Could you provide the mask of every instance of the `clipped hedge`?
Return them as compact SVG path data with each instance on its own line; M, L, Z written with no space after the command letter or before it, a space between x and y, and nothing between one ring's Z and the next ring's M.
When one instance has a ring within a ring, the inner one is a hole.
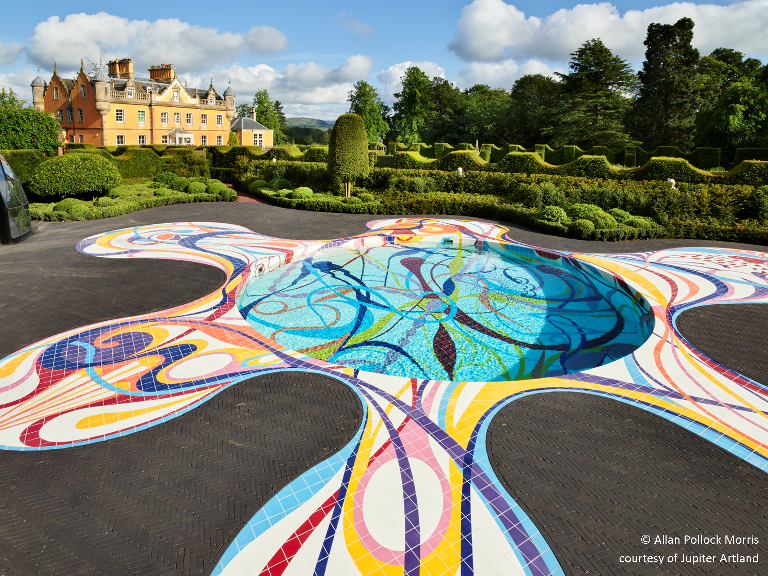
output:
M33 175L40 165L49 159L40 150L34 149L26 150L0 150L0 154L2 154L8 162L23 186L28 188Z
M120 173L113 163L95 154L68 154L63 156L51 159L41 164L31 178L30 185L31 191L40 196L47 196L70 197L107 191L119 185L121 181Z
M735 153L733 162L736 166L743 161L748 160L753 160L768 161L768 148L738 148Z

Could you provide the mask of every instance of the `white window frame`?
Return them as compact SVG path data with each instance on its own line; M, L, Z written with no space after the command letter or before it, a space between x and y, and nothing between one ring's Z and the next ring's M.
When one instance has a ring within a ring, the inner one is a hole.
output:
M216 117L216 125L220 127L223 126L223 115L219 114L217 114Z
M86 97L86 88L84 84L82 84L81 83L80 88L81 99L85 99Z
M207 146L207 135L202 135L201 138L201 145L205 146L206 144Z
M193 114L191 113L186 113L186 125L188 126L192 126L193 124Z
M71 108L67 108L67 115L68 123L73 124L74 122L74 112Z
M137 110L137 122L140 124L145 124L146 122L146 111L144 110Z
M173 94L173 101L175 102L179 102L180 100L180 95L179 91L174 91Z
M121 145L125 145L126 141L126 139L125 135L116 135L116 145L121 146ZM122 143L121 141L122 138Z
M134 96L134 90L131 88L127 88L126 91L126 97L129 98L133 98Z
M125 110L116 108L115 111L115 122L119 124L124 124L125 122Z
M263 148L263 133L258 132L254 132L254 146L258 146Z
M160 119L161 125L168 125L168 112L161 112L160 115Z
M78 109L78 121L79 123L83 123L84 120L83 111L82 109Z
M221 135L217 135L216 138L217 145L221 146L222 144L223 146L223 136Z
M181 125L181 113L179 112L174 112L174 125Z
M200 117L201 126L207 126L208 124L208 118L207 120L208 115L206 114L201 114Z
M144 134L138 136L138 144L141 145L146 145L147 142L146 135L142 135Z
M78 142L80 143L84 143L84 137L82 134L78 136Z
M58 109L57 112L58 119L60 122L64 122L63 109Z
M58 100L59 98L59 88L57 87L53 87L53 96L54 100Z
M210 97L209 100L209 105L214 105L215 98L214 97Z
M168 143L168 136L166 135L162 135L161 138L161 144L167 145Z

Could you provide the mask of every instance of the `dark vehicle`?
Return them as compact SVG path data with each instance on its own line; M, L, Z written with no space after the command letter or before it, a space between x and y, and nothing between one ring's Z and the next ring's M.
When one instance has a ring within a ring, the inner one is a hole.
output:
M15 243L24 239L32 233L31 219L29 208L29 203L22 186L17 177L4 157L0 154L0 243Z

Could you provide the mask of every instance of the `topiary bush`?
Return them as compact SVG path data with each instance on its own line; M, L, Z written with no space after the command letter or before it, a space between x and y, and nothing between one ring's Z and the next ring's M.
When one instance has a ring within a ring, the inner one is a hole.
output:
M313 197L314 193L310 188L306 187L300 187L295 189L286 196L293 199L305 198L309 198Z
M39 150L34 149L32 150L0 150L0 152L8 162L22 185L26 188L28 187L31 179L40 164L41 164L49 159Z
M343 114L337 119L331 132L328 155L328 169L331 174L338 177L344 182L345 196L351 196L352 183L355 178L366 176L370 170L368 158L368 138L362 118L356 114Z
M570 221L569 217L564 209L557 206L546 206L541 214L541 219L547 221L561 224L565 224Z
M188 193L192 194L196 194L205 193L207 190L206 184L199 182L191 182L188 189Z
M53 158L39 165L30 182L30 188L36 194L43 196L71 197L102 192L106 192L120 184L121 180L120 174L114 164L98 155L90 154L69 154L64 156Z
M168 188L180 192L187 192L191 183L189 179L184 177L176 177L176 179L172 181L168 184Z
M74 198L66 198L53 207L53 212L66 212L72 219L79 220L84 220L90 218L90 207L82 200Z
M589 204L574 204L568 209L568 214L574 221L581 220L588 220L593 223L594 227L598 229L608 229L618 227L618 223L614 217L607 213L597 206Z
M95 207L105 207L112 206L116 205L116 201L108 196L104 196L96 199L93 203Z
M621 224L625 223L631 217L630 213L625 211L618 208L612 208L607 211L611 216L613 216L616 221Z
M569 227L569 232L575 237L583 239L588 239L594 234L595 226L592 221L585 219L578 219L573 221Z
M252 181L248 186L248 190L250 193L254 193L261 188L265 188L268 187L268 183L263 180L258 179Z
M289 180L281 178L275 178L269 182L269 187L274 190L278 190L284 188L288 188L291 186L291 182Z

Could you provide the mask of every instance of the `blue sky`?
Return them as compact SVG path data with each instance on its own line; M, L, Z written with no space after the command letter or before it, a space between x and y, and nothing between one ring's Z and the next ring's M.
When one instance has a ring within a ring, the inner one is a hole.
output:
M570 52L590 38L601 38L613 51L639 69L643 59L646 28L652 22L673 23L685 15L695 20L694 45L705 55L718 46L730 47L768 63L768 0L662 3L644 0L582 4L550 0L513 2L509 0L389 0L385 2L340 1L331 3L297 0L290 2L209 2L167 3L139 0L128 3L78 2L76 12L66 4L40 0L31 11L25 3L5 3L0 32L0 85L12 88L24 98L31 99L30 85L39 62L44 79L50 78L55 60L63 77L73 77L81 58L93 60L132 57L138 77L147 75L146 69L152 64L171 63L190 86L207 86L211 78L221 93L230 81L240 103L250 102L256 90L266 88L272 98L281 100L287 115L332 119L348 110L347 95L355 81L363 79L375 86L385 101L391 103L405 68L416 64L430 76L441 76L465 89L479 82L508 89L525 73L551 74L566 70Z

